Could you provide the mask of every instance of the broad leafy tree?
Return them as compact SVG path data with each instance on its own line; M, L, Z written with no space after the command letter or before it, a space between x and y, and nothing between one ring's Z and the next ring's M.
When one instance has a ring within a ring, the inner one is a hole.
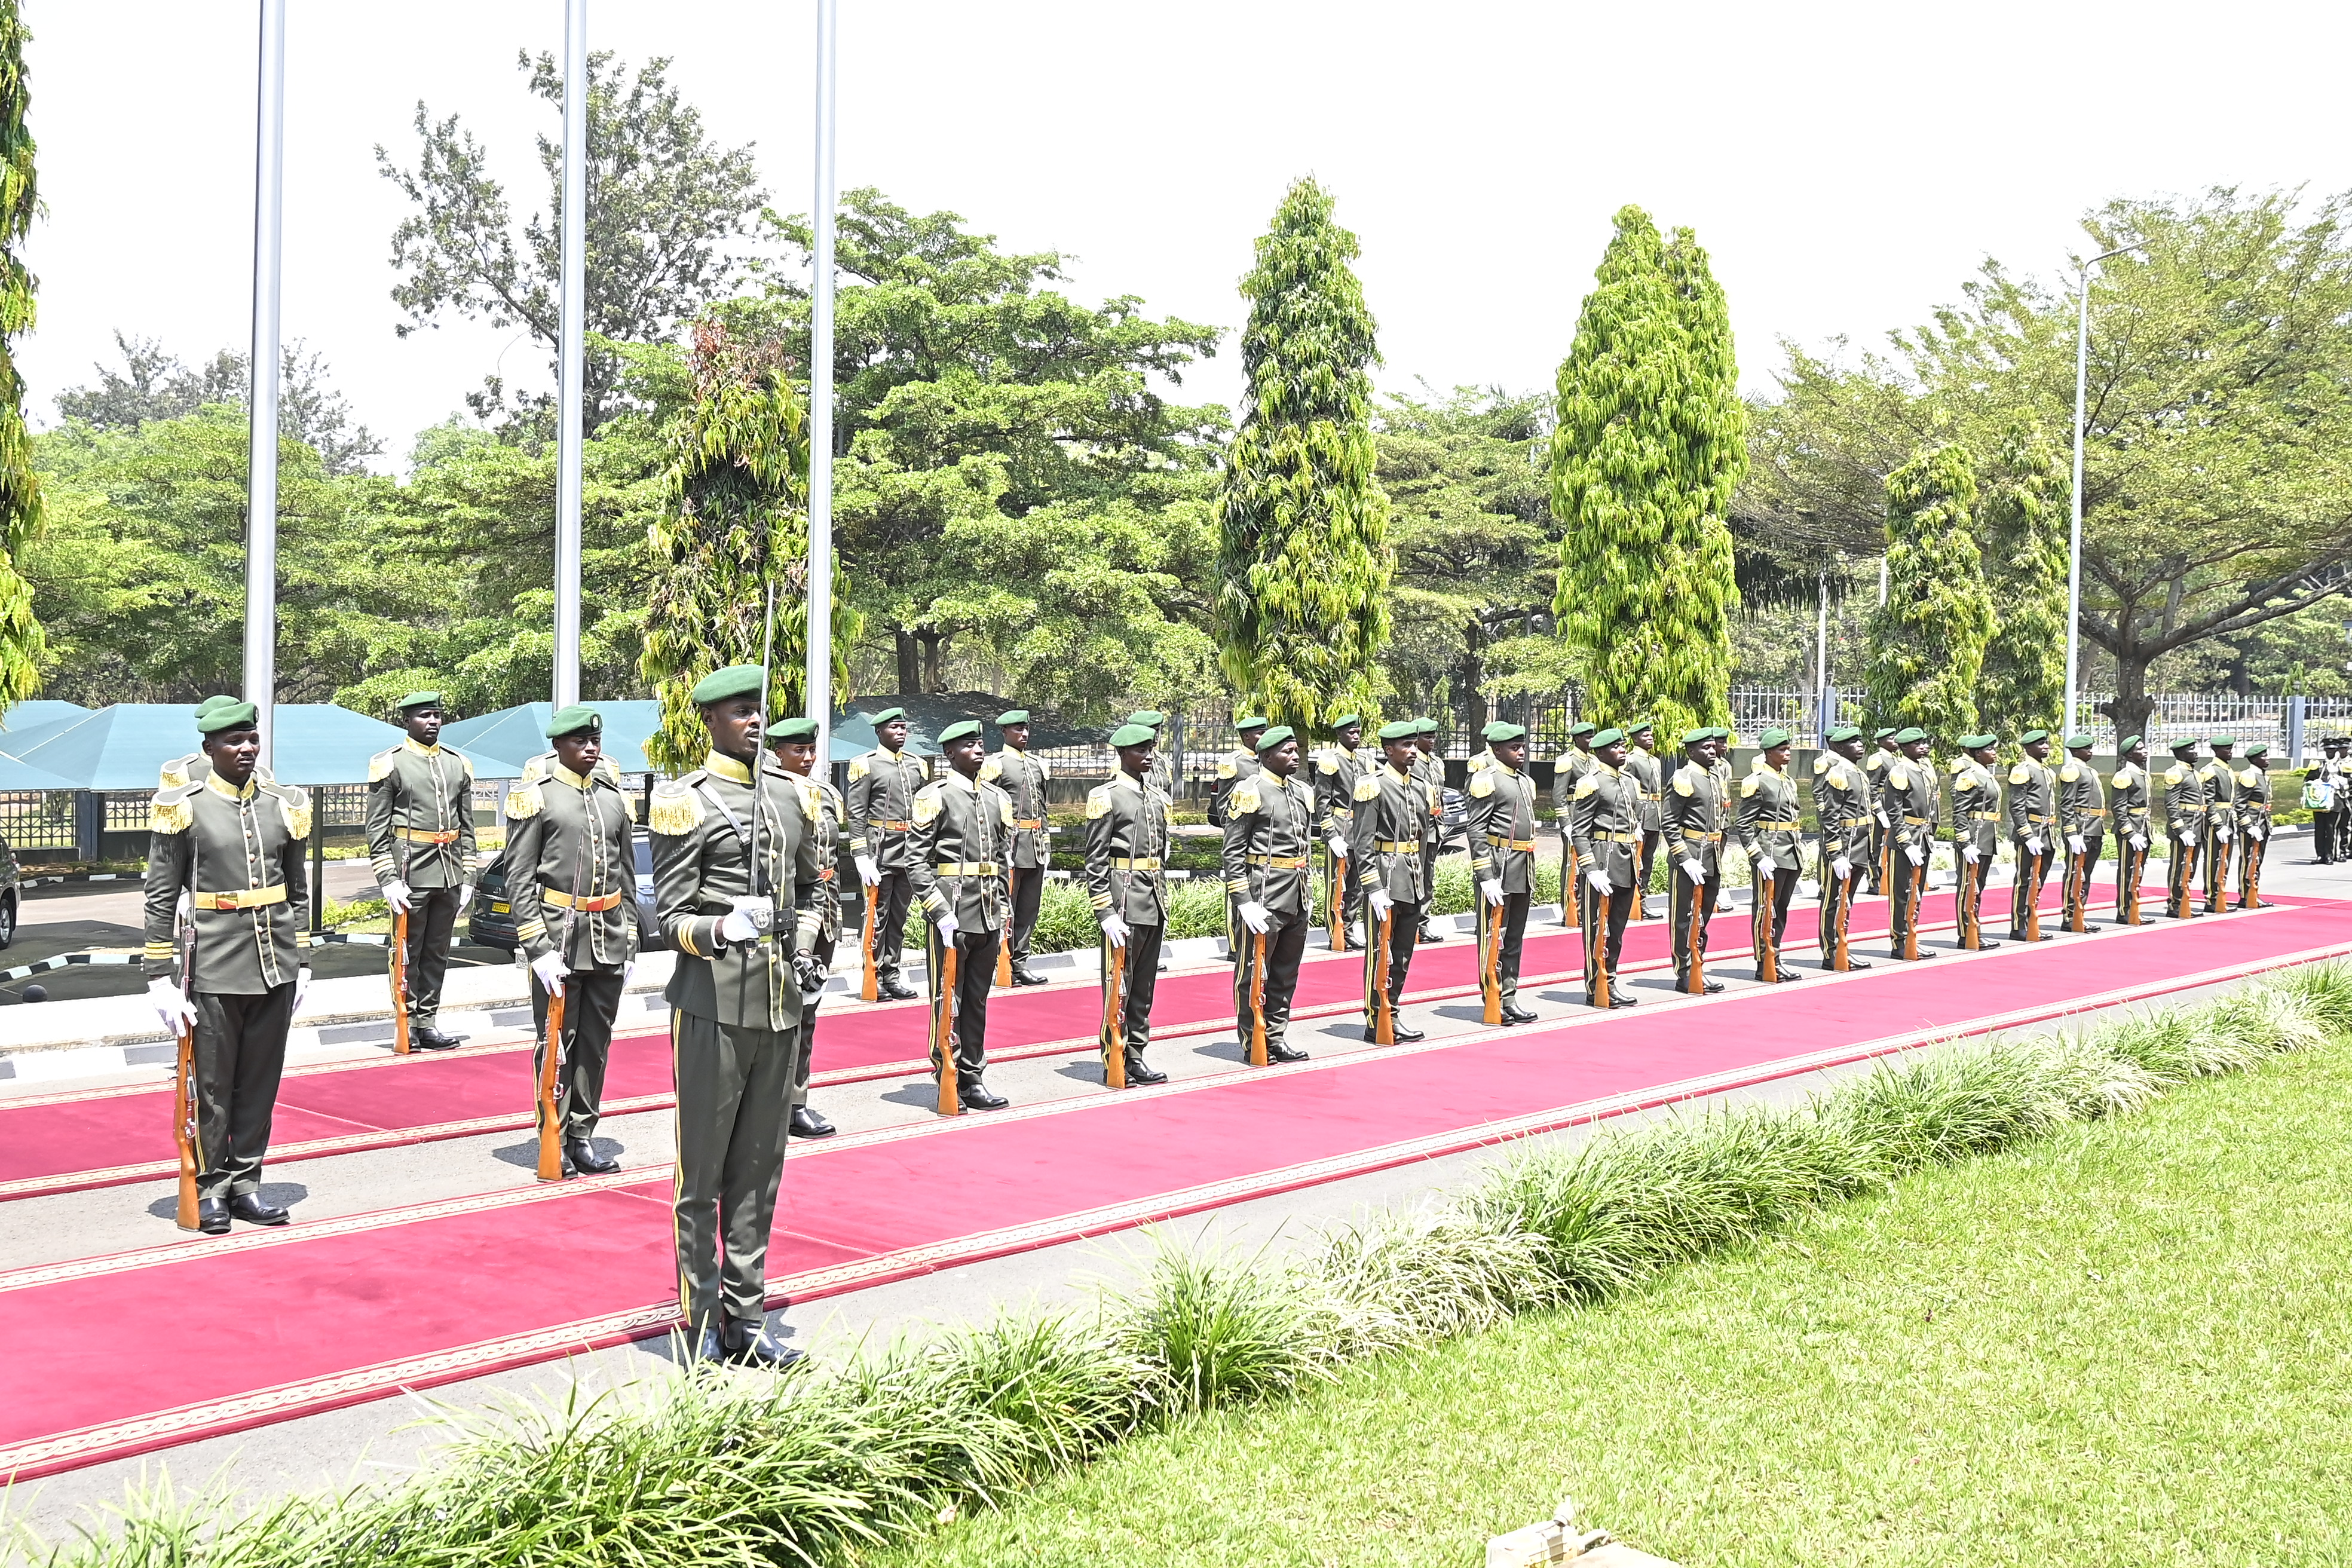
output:
M1978 702L1980 722L2011 734L2040 726L2056 731L2063 721L2068 564L2068 479L2060 454L2038 430L2017 426L2007 433L1982 478L1977 519L1983 573L1996 616L1996 627L1986 647Z
M96 382L60 392L55 401L60 416L104 430L134 430L150 422L184 417L215 403L242 410L247 405L250 385L247 353L225 349L199 367L188 365L166 351L159 341L131 336L118 330L113 334L121 365L94 364ZM312 447L330 474L361 472L365 458L382 454L383 443L364 426L356 423L347 397L334 385L325 359L298 340L281 348L280 435Z
M25 122L28 99L23 47L28 37L16 0L0 0L0 707L23 700L38 689L46 647L42 626L36 616L34 595L20 568L26 549L43 525L43 499L22 409L23 383L14 361L14 339L33 326L35 281L20 257L37 207L34 141Z
M1746 462L1746 423L1724 297L1693 234L1678 229L1669 244L1642 208L1622 208L1557 384L1557 419L1551 444L1551 503L1561 540L1554 609L1560 638L1583 678L1590 710L1604 721L1654 715L1664 733L1727 715L1732 626L1739 604L1727 514Z
M1241 287L1252 308L1242 342L1247 388L1220 497L1215 615L1223 672L1245 701L1277 722L1317 732L1341 709L1367 709L1375 694L1374 660L1387 637L1393 550L1388 537L1389 505L1377 477L1369 368L1378 362L1374 323L1350 264L1360 252L1355 235L1335 223L1333 198L1310 178L1290 186Z
M1945 752L1957 737L1978 728L1978 680L1994 618L1971 521L1978 493L1973 459L1966 448L1954 443L1926 452L1891 474L1885 483L1884 541L1888 568L1888 596L1869 619L1865 683L1873 724L1923 728Z

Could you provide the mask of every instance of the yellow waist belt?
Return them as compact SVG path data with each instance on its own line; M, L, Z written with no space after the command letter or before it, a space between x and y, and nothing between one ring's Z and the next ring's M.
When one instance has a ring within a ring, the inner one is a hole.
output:
M878 829L889 831L908 831L910 826L909 823L905 821L867 821L866 825L869 829Z
M1923 816L1906 815L1903 819L1906 825L1912 826L1930 826L1928 819Z
M1801 832L1803 824L1800 821L1789 821L1785 822L1759 822L1754 825L1757 832Z
M1162 867L1160 858L1112 858L1108 863L1113 869L1135 871L1157 871Z
M1520 851L1532 852L1536 846L1532 838L1525 840L1507 838L1493 835L1486 835L1486 840L1491 846Z
M427 830L396 826L393 833L395 837L408 842L435 845L455 844L460 837L458 830Z
M562 909L571 909L585 913L603 912L618 907L624 896L618 889L606 894L582 898L553 889L542 889L541 897L546 904Z
M1638 845L1642 839L1640 834L1596 832L1586 837L1595 842Z
M1306 856L1283 857L1257 854L1251 854L1246 857L1247 863L1276 869L1302 870L1307 868L1307 861Z
M283 884L268 888L195 892L193 896L194 907L199 910L229 910L257 908L285 903L289 896L288 888Z
M943 862L935 864L935 874L941 876L992 876L998 874L999 867L993 862Z
M1681 836L1686 839L1702 842L1720 842L1724 836L1720 831L1709 832L1698 830L1684 829Z
M1422 847L1421 842L1417 841L1376 841L1376 847L1379 852L1392 854L1418 854Z
M2104 808L2082 808L2077 814L2088 817L2105 818L2109 813Z
M2046 816L2028 814L2027 819L2030 823L2045 825L2053 823L2058 819L2053 816Z
M1841 826L1849 829L1873 826L1876 820L1874 816L1864 816L1841 819Z
M1014 829L1024 831L1042 831L1045 826L1045 819L1021 819L1015 818Z
M1970 812L1967 814L1967 820L1984 822L1996 822L2001 819L1999 812Z

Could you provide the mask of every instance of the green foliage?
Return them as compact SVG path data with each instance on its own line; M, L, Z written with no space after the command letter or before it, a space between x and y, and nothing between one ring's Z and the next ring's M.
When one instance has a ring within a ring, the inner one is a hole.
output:
M131 337L117 329L112 337L122 363L119 368L97 363L98 383L62 391L55 400L60 416L104 430L134 430L151 422L185 417L215 404L247 408L250 384L247 353L225 348L202 366L191 367L165 350L159 340ZM313 447L330 475L349 475L362 471L365 458L381 454L383 443L363 425L355 424L347 397L332 385L324 358L297 340L282 347L279 403L281 436Z
M1349 263L1360 254L1357 237L1334 221L1335 200L1312 179L1300 179L1287 192L1241 287L1252 308L1242 347L1248 390L1219 500L1219 552L1214 611L1223 671L1235 690L1276 722L1318 734L1341 710L1372 710L1374 661L1388 636L1393 549L1388 538L1388 503L1377 477L1368 367L1379 362L1374 323Z
M1551 444L1551 507L1562 539L1554 602L1559 635L1583 678L1591 712L1605 720L1649 714L1668 732L1727 718L1731 623L1739 604L1727 515L1746 464L1746 410L1738 396L1736 365L1725 299L1691 230L1678 229L1668 244L1642 208L1622 208L1558 378L1557 419Z
M35 281L20 257L38 205L34 141L25 121L29 99L23 47L29 37L16 0L0 0L0 706L24 700L39 689L47 643L22 563L26 547L43 528L43 495L22 410L23 383L15 363L14 340L35 325Z
M2037 726L2058 733L2063 720L2069 553L2068 480L2061 456L2038 429L2020 426L2006 433L1979 486L1982 500L1976 515L1985 577L1997 621L1985 650L1978 697L1979 721L2011 735Z
M1918 726L1941 748L1978 728L1977 683L1994 616L1970 522L1978 494L1971 457L1968 449L1954 443L1926 452L1889 476L1885 483L1885 545L1888 565L1888 597L1869 620L1866 683L1871 726Z

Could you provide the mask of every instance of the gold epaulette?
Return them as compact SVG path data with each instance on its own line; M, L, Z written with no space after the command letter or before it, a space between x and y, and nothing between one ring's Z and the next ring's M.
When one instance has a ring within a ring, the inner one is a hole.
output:
M1087 816L1090 820L1108 815L1110 808L1109 786L1106 784L1097 786L1089 791L1087 800Z
M306 841L310 837L313 816L311 802L306 791L291 786L269 785L278 802L291 837L298 841Z
M380 782L391 773L401 749L398 745L372 755L369 761L369 784Z
M505 813L509 820L522 820L537 815L544 807L544 798L540 784L535 781L519 781L509 792L505 800Z
M150 832L175 834L186 831L193 826L193 794L197 785L183 785L157 792L151 803Z
M1247 815L1260 810L1261 799L1256 780L1251 779L1237 783L1227 796L1227 813Z
M662 781L656 786L647 814L648 831L669 837L681 837L695 830L704 818L704 807L692 784L702 775L696 772L677 780Z

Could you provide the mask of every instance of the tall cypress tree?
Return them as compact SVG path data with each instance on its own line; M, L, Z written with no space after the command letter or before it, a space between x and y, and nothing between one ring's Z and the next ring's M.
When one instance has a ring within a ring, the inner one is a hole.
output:
M1223 674L1257 711L1308 732L1341 711L1370 706L1375 655L1389 633L1387 595L1394 562L1387 538L1388 503L1376 479L1368 367L1379 362L1374 323L1349 263L1360 254L1357 237L1333 222L1333 198L1309 177L1291 184L1240 289L1252 306L1242 345L1247 388L1222 487L1215 616Z
M1985 653L1979 698L1979 721L2014 733L2032 727L2055 728L2063 722L2068 561L2068 480L2057 450L2036 426L2017 426L2004 435L1998 459L1984 479L1979 532L1997 625Z
M17 0L0 0L0 709L30 696L39 686L38 662L47 649L44 633L33 612L31 589L15 564L43 522L43 505L22 408L23 383L14 363L13 340L34 326L36 282L19 256L37 208L35 142L25 122L28 100L24 57L27 37Z
M1652 714L1664 732L1727 717L1731 624L1738 605L1727 512L1746 465L1746 411L1738 395L1736 359L1725 299L1691 230L1677 230L1670 246L1642 208L1622 208L1558 380L1558 419L1551 447L1552 509L1562 533L1554 608L1559 633L1583 669L1590 706L1604 721Z
M1970 521L1978 492L1971 454L1957 442L1920 454L1890 475L1885 482L1888 579L1887 599L1868 619L1865 684L1874 724L1918 727L1944 747L1978 726L1977 683L1995 617Z
M774 582L776 612L771 688L771 710L796 713L804 700L808 533L805 506L809 440L804 402L785 374L780 344L746 342L707 317L694 328L691 358L696 399L671 430L671 459L665 479L670 506L648 529L654 553L667 568L656 574L648 603L641 670L662 702L662 729L646 743L649 760L675 775L700 764L708 748L707 736L688 697L694 683L712 669L761 659L768 588ZM861 629L836 566L833 604L833 678L836 691L846 687L846 650Z

